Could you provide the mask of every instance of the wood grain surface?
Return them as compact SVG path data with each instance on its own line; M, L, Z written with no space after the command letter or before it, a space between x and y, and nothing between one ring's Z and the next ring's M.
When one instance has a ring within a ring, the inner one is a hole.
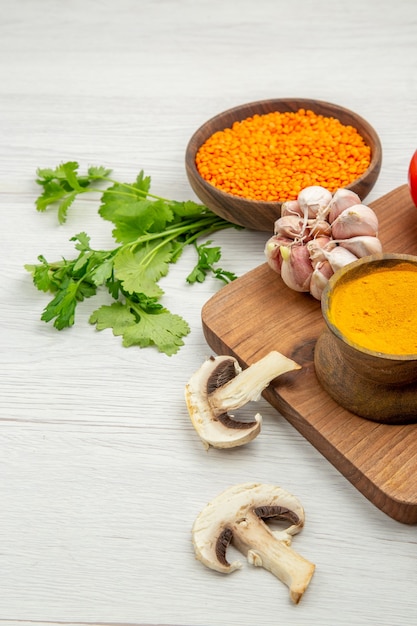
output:
M230 353L237 357L243 365L249 365L271 350L278 350L302 364L302 370L284 375L267 388L263 395L282 414L360 491L381 510L399 521L411 524L417 523L417 424L395 426L377 423L357 416L341 407L326 393L317 380L314 369L314 345L324 326L320 303L307 294L291 291L267 264L263 264L218 293L205 304L201 315L206 339L217 353ZM385 252L417 254L417 210L410 197L408 187L404 185L371 204L379 218L379 234Z

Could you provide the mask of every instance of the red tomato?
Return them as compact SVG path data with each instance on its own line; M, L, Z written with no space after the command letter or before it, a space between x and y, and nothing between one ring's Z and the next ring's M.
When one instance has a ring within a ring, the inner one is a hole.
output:
M417 207L417 150L416 150L410 162L408 174L408 180L410 192L414 203Z

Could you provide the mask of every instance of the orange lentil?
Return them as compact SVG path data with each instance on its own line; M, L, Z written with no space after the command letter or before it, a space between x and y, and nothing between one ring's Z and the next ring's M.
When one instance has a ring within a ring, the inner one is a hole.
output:
M280 202L295 199L302 188L313 184L323 186L333 193L338 188L347 186L366 171L371 161L371 151L357 130L349 125L343 125L338 119L316 114L309 110L300 109L296 112L273 112L261 115L257 114L244 120L233 123L232 127L213 133L199 149L196 155L197 170L205 180L223 191L249 199Z

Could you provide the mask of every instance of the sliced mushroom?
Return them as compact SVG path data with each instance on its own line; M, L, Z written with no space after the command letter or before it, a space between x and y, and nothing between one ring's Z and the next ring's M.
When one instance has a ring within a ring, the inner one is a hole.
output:
M189 380L185 388L185 400L192 423L207 449L211 446L218 448L228 448L243 445L254 439L260 433L262 418L259 413L255 415L253 421L237 421L227 411L238 409L250 401L258 400L262 392L273 379L291 370L300 369L300 365L276 351L272 351L263 358L243 370L235 357L222 355L208 358Z
M229 563L226 558L226 550L230 543L246 556L249 564L267 569L289 587L291 600L297 604L308 586L315 570L315 565L298 554L290 548L292 537L302 529L305 519L303 507L297 498L278 486L258 483L244 483L232 487L223 492L208 504L197 517L192 528L192 539L196 556L204 565L219 572L228 573L241 568L241 563L237 561ZM290 526L284 531L274 532L268 527L264 520L273 518L290 521Z

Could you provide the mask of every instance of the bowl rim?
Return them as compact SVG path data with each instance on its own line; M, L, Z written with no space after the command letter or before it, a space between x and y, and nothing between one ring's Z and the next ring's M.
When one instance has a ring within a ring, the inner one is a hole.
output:
M392 267L397 264L407 262L417 267L417 255L398 253L383 253L366 256L346 265L335 272L330 278L323 291L321 302L321 309L324 320L329 330L341 341L346 345L366 355L381 359L385 359L391 361L401 361L408 362L417 360L417 353L404 354L388 353L376 351L365 347L347 338L329 318L330 301L333 290L339 282L344 280L348 283L350 274L355 274L361 266L374 264L378 266L385 263L391 263Z
M198 139L210 125L216 124L227 116L233 116L250 108L284 106L289 102L297 102L296 111L300 108L309 108L314 111L314 107L324 107L334 111L334 116L337 117L337 111L357 121L372 140L371 151L371 160L365 172L344 188L348 189L359 186L376 170L376 178L378 177L382 159L382 145L378 134L374 127L362 116L349 108L327 101L318 99L301 97L286 97L284 98L271 98L252 101L234 106L214 115L203 123L194 131L187 144L185 154L186 165L198 179L208 193L214 194L225 202L233 200L253 205L276 207L282 206L282 202L278 201L255 200L228 193L212 185L202 177L197 168L195 161L195 157L198 150L207 138L217 131L213 129L202 141ZM242 121L256 113L239 115L235 121ZM363 136L360 130L355 126L356 130ZM220 130L231 126L223 126ZM320 113L327 117L331 116ZM271 108L270 113L275 109Z

